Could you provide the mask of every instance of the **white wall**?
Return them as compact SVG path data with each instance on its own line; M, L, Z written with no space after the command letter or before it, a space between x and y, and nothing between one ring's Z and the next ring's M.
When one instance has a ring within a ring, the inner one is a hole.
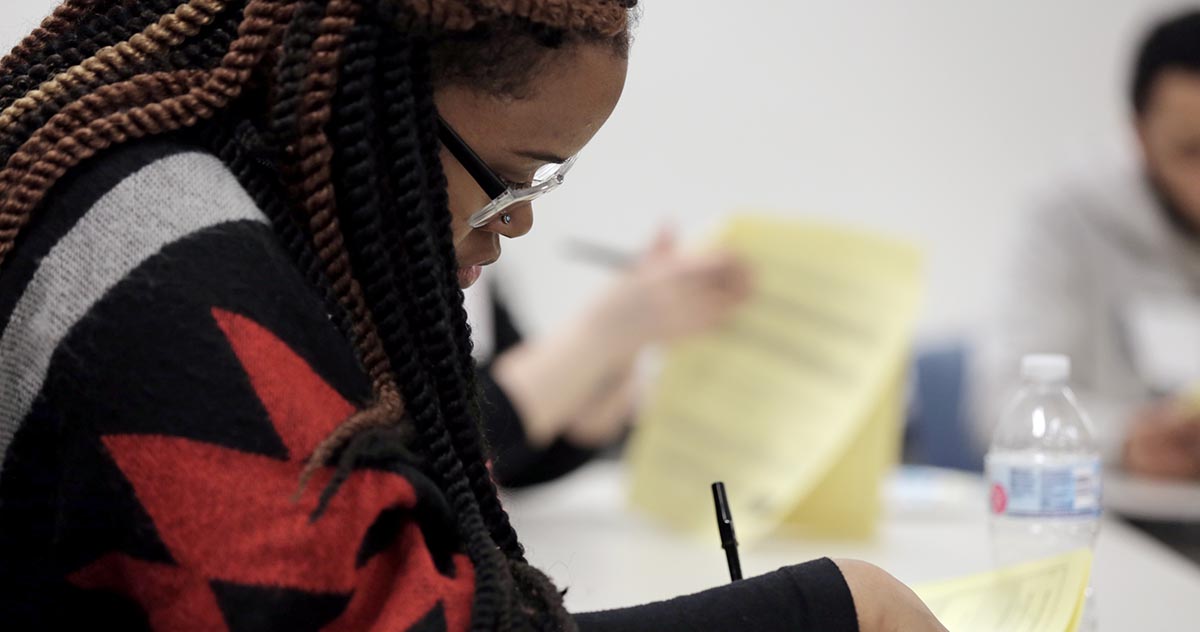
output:
M763 207L786 213L833 217L910 238L927 249L929 280L922 334L933 338L968 332L987 313L1003 242L1029 193L1072 163L1127 154L1125 94L1130 51L1148 20L1179 4L1178 0L948 0L785 2L778 0L643 0L644 13L638 32L626 94L614 117L585 153L566 186L540 204L534 234L507 247L502 273L525 325L537 331L567 317L606 279L606 272L566 257L568 240L581 237L632 250L646 241L658 224L672 218L690 234L699 234L734 208ZM48 0L5 0L0 13L0 45L9 46L50 8Z
M0 47L6 51L14 45L46 16L58 2L51 0L5 0L3 6L0 10Z
M564 238L580 236L631 247L646 240L656 224L671 216L687 226L709 225L735 207L764 207L787 213L834 217L911 238L928 252L928 297L920 331L928 339L970 332L988 312L1004 243L1029 194L1072 163L1129 154L1132 141L1126 127L1126 77L1132 50L1148 22L1180 3L1155 0L1030 0L940 0L816 2L647 1L639 29L625 98L611 121L584 154L568 185L540 205L535 232L526 243L513 243L503 272L517 281L527 322L542 328L570 311L604 275L564 258Z

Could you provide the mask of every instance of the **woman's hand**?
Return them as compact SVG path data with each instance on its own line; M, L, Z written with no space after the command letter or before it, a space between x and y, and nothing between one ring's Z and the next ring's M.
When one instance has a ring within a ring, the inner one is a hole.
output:
M614 345L639 349L648 344L668 342L707 331L727 320L736 308L746 300L751 290L751 276L748 267L732 254L724 252L687 252L679 250L670 231L663 231L649 251L602 296L593 312L602 336L609 337Z
M1123 465L1128 471L1147 476L1178 479L1200 478L1200 415L1196 414L1193 408L1180 402L1167 402L1149 406L1136 415L1125 443L1123 455Z
M871 564L856 560L839 559L834 561L841 571L849 588L854 601L861 632L948 632L945 628L912 590L883 570Z
M750 293L748 268L728 253L686 253L677 249L669 233L664 232L639 262L622 274L583 315L555 333L523 343L501 355L493 365L493 375L520 413L530 445L545 446L566 433L573 442L590 447L600 447L620 436L632 415L632 367L639 353L646 346L704 332L725 321Z

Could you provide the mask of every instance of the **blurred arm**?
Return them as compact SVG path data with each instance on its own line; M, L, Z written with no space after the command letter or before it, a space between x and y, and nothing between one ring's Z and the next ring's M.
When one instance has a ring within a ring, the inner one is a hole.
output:
M629 369L641 346L641 340L621 332L602 302L566 327L544 338L524 342L501 354L491 368L492 377L510 401L521 419L523 430L529 444L534 447L547 447L565 431L572 418L581 417L593 401L601 401L629 380Z
M639 262L624 272L581 316L547 337L525 342L500 355L491 372L523 420L524 430L532 446L545 446L567 431L587 446L600 447L620 436L628 416L632 367L638 353L647 346L702 333L723 322L748 295L751 282L748 270L732 254L717 252L690 253L678 250L666 231Z

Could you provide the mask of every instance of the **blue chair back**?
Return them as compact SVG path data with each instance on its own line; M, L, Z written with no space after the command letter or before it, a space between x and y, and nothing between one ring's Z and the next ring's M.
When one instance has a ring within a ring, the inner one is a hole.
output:
M973 471L982 471L982 457L973 445L967 412L967 350L965 344L955 343L921 351L915 357L915 385L906 436L905 456L908 462Z

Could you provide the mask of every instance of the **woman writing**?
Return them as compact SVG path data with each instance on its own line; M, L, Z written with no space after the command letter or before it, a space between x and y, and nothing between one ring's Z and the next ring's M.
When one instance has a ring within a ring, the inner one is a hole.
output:
M495 493L476 421L472 365L461 291L500 255L499 238L523 236L531 227L533 198L556 186L615 106L624 84L630 3L478 0L69 0L0 63L0 557L6 629L55 629L99 624L116 629L272 629L387 630L660 629L674 625L771 629L940 629L914 595L884 572L861 563L821 560L677 601L573 617L564 610L558 589L529 563Z

